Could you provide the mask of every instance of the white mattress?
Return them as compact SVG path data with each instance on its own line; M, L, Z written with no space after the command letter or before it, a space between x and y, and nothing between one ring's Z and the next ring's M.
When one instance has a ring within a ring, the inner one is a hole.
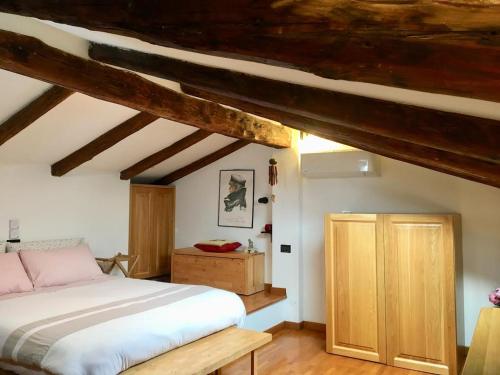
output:
M40 373L40 369L53 374L75 375L92 374L101 375L116 374L138 363L231 326L244 324L245 309L241 300L236 294L208 287L172 284L141 280L107 277L94 282L77 284L70 287L54 288L0 299L0 368L23 374Z

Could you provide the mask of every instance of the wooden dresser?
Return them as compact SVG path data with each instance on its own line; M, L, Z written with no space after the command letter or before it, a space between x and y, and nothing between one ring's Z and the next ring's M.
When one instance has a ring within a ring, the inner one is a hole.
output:
M205 285L232 291L238 294L250 295L264 290L264 265L265 253L260 253L250 254L240 251L235 251L223 253L216 253L206 252L193 248L187 248L183 249L174 249L172 256L171 279L173 283Z

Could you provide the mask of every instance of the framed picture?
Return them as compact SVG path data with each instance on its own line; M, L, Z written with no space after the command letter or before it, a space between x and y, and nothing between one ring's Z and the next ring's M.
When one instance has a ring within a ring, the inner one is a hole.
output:
M218 225L226 227L253 228L254 202L254 186L255 170L237 169L239 170L221 170L219 178L219 200Z

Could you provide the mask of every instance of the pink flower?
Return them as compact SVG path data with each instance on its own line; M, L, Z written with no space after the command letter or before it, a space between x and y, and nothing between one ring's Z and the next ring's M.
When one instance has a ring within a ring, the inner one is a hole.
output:
M495 291L489 294L489 301L494 304L498 306L500 306L500 288L497 288Z

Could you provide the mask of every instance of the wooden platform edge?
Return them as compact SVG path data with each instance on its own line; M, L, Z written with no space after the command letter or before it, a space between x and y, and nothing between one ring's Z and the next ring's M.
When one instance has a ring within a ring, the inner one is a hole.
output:
M275 334L284 329L299 330L310 330L319 332L326 333L326 326L324 323L320 323L307 321L297 322L283 321L274 326L271 327L264 332L268 333Z
M247 315L254 313L272 305L287 299L286 288L278 288L266 283L263 291L250 295L239 295L243 302L247 313Z
M281 296L285 296L286 298L286 288L275 287L271 284L269 283L265 283L264 285L265 291L271 294Z

